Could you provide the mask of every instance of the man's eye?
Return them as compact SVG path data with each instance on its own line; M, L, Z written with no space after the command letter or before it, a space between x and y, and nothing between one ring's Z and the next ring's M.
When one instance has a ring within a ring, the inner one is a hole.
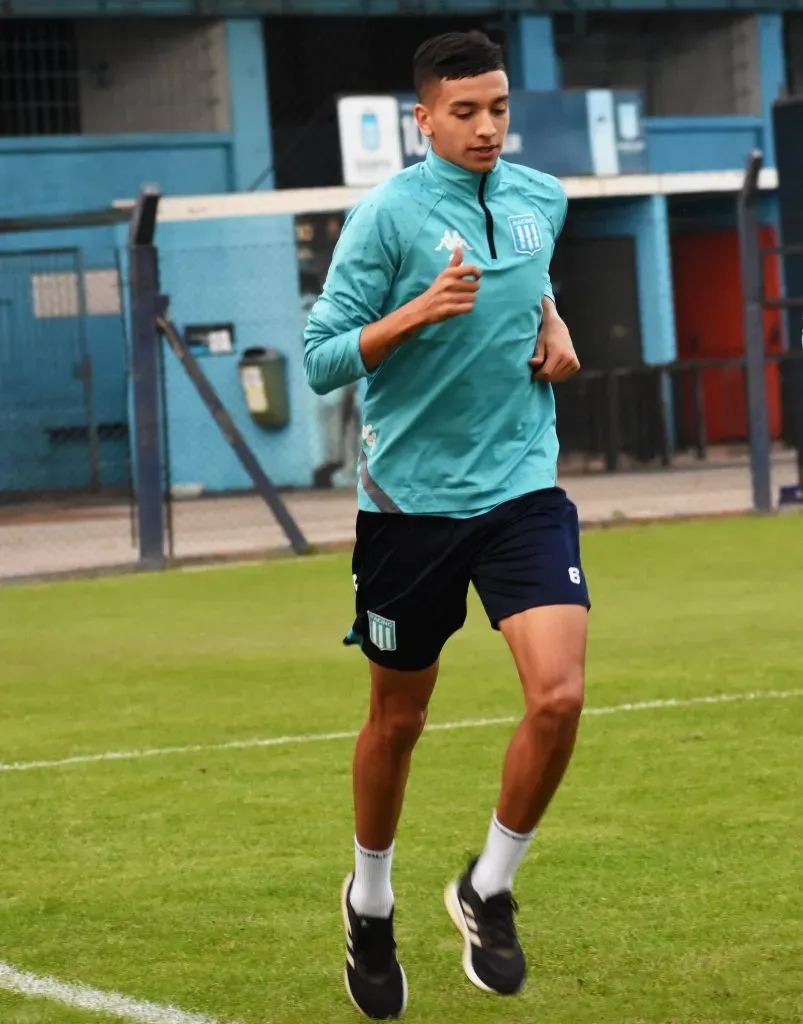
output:
M459 113L455 115L458 119L463 120L469 120L472 116L472 112L466 112L464 113Z
M507 113L507 108L500 108L492 112L492 115L496 117L504 117Z

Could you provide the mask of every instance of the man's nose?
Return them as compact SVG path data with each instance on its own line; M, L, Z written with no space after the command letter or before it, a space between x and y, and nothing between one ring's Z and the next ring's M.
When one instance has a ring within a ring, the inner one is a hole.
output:
M486 138L493 137L496 133L496 126L489 112L484 112L478 117L475 130L477 135Z

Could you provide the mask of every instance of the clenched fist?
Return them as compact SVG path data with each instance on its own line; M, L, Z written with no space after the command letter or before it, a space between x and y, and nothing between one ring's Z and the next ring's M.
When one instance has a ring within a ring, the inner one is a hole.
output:
M430 287L418 299L413 300L422 325L435 324L472 311L479 291L482 272L477 266L463 263L463 249L458 246L455 250L447 267L438 276Z

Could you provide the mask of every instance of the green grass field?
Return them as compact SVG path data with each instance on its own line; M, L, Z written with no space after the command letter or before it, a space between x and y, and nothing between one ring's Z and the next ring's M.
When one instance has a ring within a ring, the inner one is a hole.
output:
M803 696L768 694L803 689L803 520L794 517L634 528L587 534L584 555L593 598L588 707L759 692L768 698L588 715L570 773L519 876L520 931L532 968L522 997L501 1001L475 991L460 971L460 944L441 902L443 884L484 840L509 724L431 732L417 751L394 869L400 952L410 980L410 1022L548 1022L552 1024L788 1024L803 1020L803 841L800 830ZM217 1022L336 1023L358 1019L342 988L343 945L338 903L340 883L351 863L350 739L219 749L0 772L0 960L12 968L203 1014ZM352 608L348 557L324 556L297 562L0 590L0 761L9 764L136 749L212 745L245 739L357 730L367 704L362 656L339 645ZM466 629L448 647L430 722L516 715L522 705L508 655L474 601ZM116 1018L0 990L0 1023L87 1024Z

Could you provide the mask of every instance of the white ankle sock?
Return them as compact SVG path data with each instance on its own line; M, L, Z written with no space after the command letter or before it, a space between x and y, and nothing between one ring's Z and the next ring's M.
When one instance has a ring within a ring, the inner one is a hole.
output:
M351 906L357 914L369 917L389 917L393 908L394 897L390 882L391 869L394 845L383 851L373 851L362 848L355 838L355 872L350 898Z
M512 890L515 874L535 834L536 830L526 834L515 833L500 823L494 813L490 827L485 848L473 870L471 880L472 885L483 901L501 892Z

